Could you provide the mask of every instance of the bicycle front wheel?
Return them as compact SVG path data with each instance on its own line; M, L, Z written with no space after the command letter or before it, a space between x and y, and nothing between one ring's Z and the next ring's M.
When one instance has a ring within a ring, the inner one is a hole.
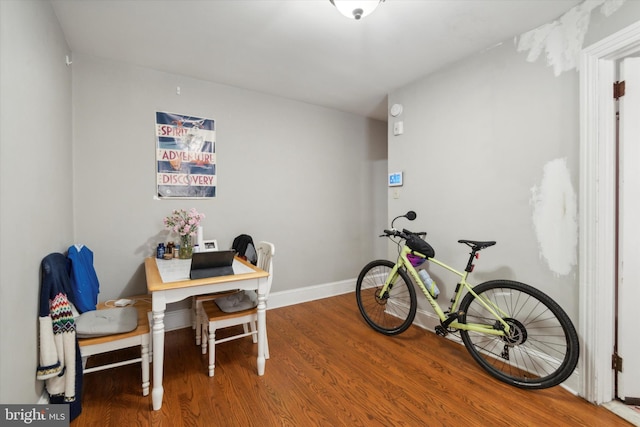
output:
M556 302L538 289L522 283L504 280L497 280L483 283L473 288L478 298L469 292L463 299L459 310L464 313L460 323L486 325L499 329L502 325L480 300L486 303L495 310L510 327L509 336L498 336L465 330L460 331L463 342L471 355L484 369L497 379L514 386L526 389L542 389L552 387L565 381L572 373L577 365L579 354L579 343L576 331L569 317Z
M376 260L365 266L359 275L356 286L356 299L360 312L367 323L375 330L386 335L394 335L404 332L412 323L416 315L417 305L416 293L412 282L405 270L399 269L384 295L379 294L395 265L392 261L382 260Z

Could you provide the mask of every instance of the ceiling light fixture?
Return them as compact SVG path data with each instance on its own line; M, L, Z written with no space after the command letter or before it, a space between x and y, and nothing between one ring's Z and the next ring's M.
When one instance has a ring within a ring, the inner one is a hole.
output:
M371 14L377 7L381 3L386 0L329 0L338 10L342 14L348 18L358 20Z

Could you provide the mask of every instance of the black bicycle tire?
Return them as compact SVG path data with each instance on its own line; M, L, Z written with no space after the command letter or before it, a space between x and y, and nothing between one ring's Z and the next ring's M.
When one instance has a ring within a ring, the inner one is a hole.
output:
M544 348L553 352L562 348L562 338L558 331L562 330L566 350L558 367L542 376L535 377L517 376L506 372L507 366L510 371L519 372L523 370L501 360L504 357L484 357L492 351L487 350L489 344L484 345L481 350L473 340L470 331L460 330L461 336L465 346L473 358L492 376L508 384L525 389L544 389L558 385L571 376L577 366L579 355L579 339L574 326L566 312L551 298L543 292L527 284L506 280L493 280L478 285L472 289L480 298L498 289L519 291L530 299L524 309L525 299L512 301L514 310L520 310L520 319L508 315L523 326L525 340L530 342L528 350L522 343L507 345L505 339L501 344L506 352L506 347L516 348L523 364L529 369L543 368L547 364L550 370L554 363L536 363L542 353L539 349ZM462 315L459 322L467 323L471 305L476 299L473 294L469 293L463 298L460 308ZM531 334L531 332L540 331L549 334L551 317L542 319L542 312L554 315L558 325L554 330L558 332L558 336ZM484 338L488 344L490 339L494 339L490 346L497 345L496 337L484 334ZM504 294L493 298L507 301ZM496 366L499 362L506 369L501 369ZM533 327L529 331L524 322ZM544 306L547 310L538 313L533 311L541 311ZM542 306L533 304L534 301ZM550 344L543 340L549 340ZM548 360L554 360L551 356ZM543 321L546 326L542 327Z
M417 300L415 288L407 272L403 269L398 270L399 276L403 281L395 284L394 290L394 295L405 297L404 290L406 288L409 301L408 311L404 311L404 305L395 305L402 308L402 317L398 316L389 316L387 309L387 305L388 299L383 302L375 297L375 292L365 292L374 288L366 287L363 291L363 285L369 286L368 275L373 269L378 268L388 269L388 272L381 274L377 274L376 280L379 281L378 277L383 280L378 285L382 285L395 265L393 262L386 260L375 260L366 265L359 274L356 285L356 299L360 313L368 325L378 332L387 335L396 335L406 331L413 322L417 309ZM394 317L400 320L390 326L384 323L385 319L393 320ZM400 284L400 289L396 288ZM364 283L366 279L368 283ZM402 285L406 285L403 289Z

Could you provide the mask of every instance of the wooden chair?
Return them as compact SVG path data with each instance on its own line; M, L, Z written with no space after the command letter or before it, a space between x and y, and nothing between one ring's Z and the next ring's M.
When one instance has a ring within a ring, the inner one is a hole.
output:
M150 383L149 376L150 355L149 350L151 337L148 317L148 313L151 309L151 303L150 296L144 295L127 298L135 301L134 307L136 308L138 315L138 325L136 329L130 332L99 337L87 338L79 338L78 340L84 368L89 357L95 355L136 346L140 346L140 357L113 363L91 367L83 370L84 375L85 374L140 362L142 373L142 389L144 397L149 394ZM97 310L108 308L103 302L97 306Z
M234 294L242 291L238 290L233 290L207 294L194 296L192 299L192 328L195 329L195 339L196 345L200 346L203 326L203 321L200 317L202 313L202 305L205 301L209 301Z
M203 321L202 336L202 354L206 354L208 346L209 356L208 373L210 377L214 376L215 362L215 345L248 336L252 336L254 344L257 342L257 307L234 312L226 312L222 311L216 302L221 300L210 300L202 303L202 309L200 315ZM273 258L275 251L274 245L268 242L259 242L256 247L258 255L257 266L263 270L269 273L267 284L267 297L270 291L273 275ZM227 337L220 339L216 339L216 330L238 325L243 325L243 333ZM265 358L269 358L268 340L265 333Z

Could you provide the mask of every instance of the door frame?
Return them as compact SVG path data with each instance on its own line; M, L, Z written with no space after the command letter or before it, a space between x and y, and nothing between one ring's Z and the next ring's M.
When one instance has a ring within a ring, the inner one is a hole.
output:
M579 366L580 378L580 395L589 401L598 404L606 403L614 399L614 373L611 367L611 358L614 346L615 286L615 253L616 245L615 224L616 214L615 191L617 185L615 165L616 158L615 139L615 103L613 97L613 83L616 79L618 60L640 51L640 21L582 50L580 64L580 144L579 213L580 236L579 241L579 308L578 331L582 341Z

